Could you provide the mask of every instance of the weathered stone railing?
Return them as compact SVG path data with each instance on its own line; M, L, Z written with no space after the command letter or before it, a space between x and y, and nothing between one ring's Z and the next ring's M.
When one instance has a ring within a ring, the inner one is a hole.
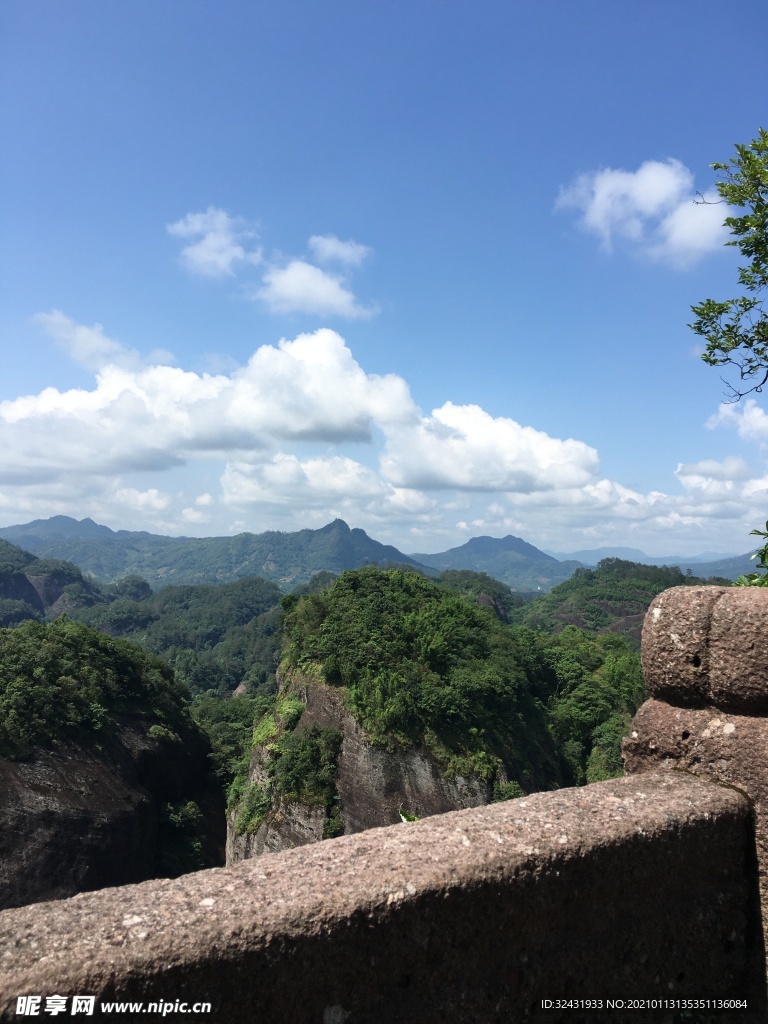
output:
M18 995L94 995L99 1000L169 1003L171 1016L180 1004L211 1003L212 1013L184 1018L256 1024L353 1024L557 1021L679 1021L673 1002L681 998L746 1000L750 1008L711 1019L744 1021L766 1020L764 951L759 898L754 806L741 790L766 785L765 753L759 770L734 756L742 741L759 743L768 694L768 660L758 633L731 690L714 668L729 663L726 646L740 643L736 633L714 625L732 593L683 587L661 596L650 613L644 660L654 698L638 713L627 748L629 775L623 779L443 815L248 860L234 867L90 893L0 913L0 1020L14 1020ZM544 1010L542 1000L603 999L603 1010ZM752 611L751 598L733 614L739 630L764 614ZM676 763L735 785L724 785L668 768ZM655 999L655 1007L638 1014L619 1001ZM757 657L763 657L764 690L751 673ZM146 1019L137 1009L111 1014L113 1020ZM753 788L762 823L762 789ZM674 708L658 699L688 702ZM702 1010L691 1021L710 1019Z
M643 673L651 698L636 715L624 745L625 772L630 773L667 768L681 769L743 790L754 803L756 819L756 837L764 918L768 926L768 588L676 587L656 597L646 617L643 634Z

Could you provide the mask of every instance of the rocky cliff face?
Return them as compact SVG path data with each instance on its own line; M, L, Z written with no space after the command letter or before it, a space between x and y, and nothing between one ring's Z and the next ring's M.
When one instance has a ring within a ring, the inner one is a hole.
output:
M58 743L51 749L36 748L31 757L21 762L0 758L0 909L67 897L79 892L141 881L163 874L164 846L175 841L162 816L167 803L195 800L203 814L210 838L203 856L208 865L223 862L224 833L224 801L209 789L206 780L207 761L205 748L150 735L152 720L142 715L124 715L99 749L70 742ZM218 828L211 833L210 822L220 821Z
M448 778L434 756L424 747L398 748L392 751L371 744L355 719L345 708L340 690L295 672L281 680L282 696L298 698L306 707L296 728L297 734L315 727L337 730L342 737L336 781L341 832L348 834L400 822L402 812L419 818L488 803L491 797L491 784L476 776ZM256 829L250 832L238 830L239 807L229 813L227 824L227 865L256 856L318 841L328 832L329 812L324 805L281 800L273 794L269 809ZM269 783L270 748L283 732L278 722L278 734L254 746L248 782L251 786L266 787Z

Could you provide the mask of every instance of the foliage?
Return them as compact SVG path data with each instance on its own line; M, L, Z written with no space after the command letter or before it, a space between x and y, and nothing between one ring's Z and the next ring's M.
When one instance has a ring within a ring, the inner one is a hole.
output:
M196 695L192 701L191 710L192 717L208 736L212 749L211 758L216 776L228 785L241 768L243 761L248 763L252 744L254 720L264 714L271 701L263 696L253 697L246 695L224 698L215 690L210 690L205 693Z
M631 717L647 697L639 657L624 638L612 633L595 635L568 625L559 633L552 635L522 628L516 630L519 649L525 652L527 673L536 685L540 699L546 704L549 724L561 755L565 781L576 785L620 775L622 771L620 747Z
M203 846L205 831L204 817L194 801L182 801L175 803L168 803L161 810L158 825L158 876L174 878L186 873L206 867Z
M269 748L269 756L266 762L268 781L260 784L247 782L247 771L235 779L229 791L229 808L236 807L235 830L238 835L255 832L271 808L274 800L322 806L326 811L327 818L324 830L324 838L333 837L343 831L338 805L336 782L342 737L338 730L315 725L297 732L287 731L278 736L273 714L268 714L259 724L254 734L254 742L263 742L256 738L260 731L276 740ZM265 720L270 723L266 729L262 728Z
M764 538L766 542L763 547L759 548L751 558L757 559L757 569L763 571L738 576L735 586L768 586L768 520L766 523L766 531L755 530L751 531L750 535L756 535Z
M118 580L104 588L106 594L113 596L115 599L124 598L134 601L142 601L151 598L153 593L152 589L148 582L140 576L136 575L128 575Z
M572 578L554 587L549 594L537 596L512 613L511 622L549 633L570 625L594 632L614 631L623 634L631 645L639 649L640 630L645 612L655 596L670 587L684 585L700 585L709 581L685 574L677 567L644 565L615 558L602 559L595 569L580 568L576 570Z
M273 690L279 640L277 635L279 590L276 585L258 577L251 577L229 584L167 587L152 595L132 599L121 597L108 604L76 612L77 619L113 635L130 637L147 649L164 657L194 693L215 689L226 695L242 682L254 689L265 687ZM125 587L143 594L143 582L135 580Z
M237 835L255 833L271 808L271 790L269 786L247 783L235 798L230 794L231 805L238 801L238 808L235 820L235 831Z
M187 708L188 695L185 688L177 682L171 669L157 658L124 641L115 639L63 617L47 625L29 621L13 629L0 629L0 753L6 756L25 757L33 745L70 737L93 742L111 714L126 711L143 711L155 717L158 723L183 736L193 727Z
M373 742L392 748L416 742L426 742L450 774L471 770L491 779L501 759L536 777L540 786L557 783L557 766L542 707L533 697L513 635L494 615L414 572L365 568L344 573L330 590L303 598L284 616L286 660L308 672L319 664L325 681L344 688L346 703Z
M43 613L34 608L25 601L13 599L0 599L0 628L9 628L28 620L42 621L44 617Z
M495 782L493 790L492 802L503 802L508 800L520 798L526 795L519 784L513 780L506 782Z
M501 620L507 622L513 609L520 607L526 602L522 595L514 593L509 586L483 572L475 572L471 570L445 570L435 581L442 587L460 595L481 606L490 607Z
M9 569L14 570L22 570L31 563L36 561L36 556L5 540L0 539L0 573Z
M336 798L336 781L338 758L341 750L342 736L338 730L314 725L298 732L285 733L276 744L268 770L275 789L285 800L320 805L330 808Z
M728 216L724 222L734 237L725 244L737 247L749 263L739 269L739 282L746 294L724 301L709 299L691 308L697 319L689 326L707 342L702 358L711 366L732 365L738 369L740 381L751 384L744 391L729 385L735 401L753 391L759 392L768 379L768 314L764 308L762 294L768 287L768 131L760 129L757 137L747 145L736 145L736 156L727 163L716 163L711 166L724 175L716 186L722 202L746 211L738 216Z

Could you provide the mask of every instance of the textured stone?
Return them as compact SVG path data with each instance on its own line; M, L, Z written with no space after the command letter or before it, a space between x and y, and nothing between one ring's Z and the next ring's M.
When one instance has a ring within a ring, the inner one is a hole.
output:
M652 699L644 704L633 719L628 736L623 743L625 771L629 775L662 769L683 769L696 775L739 788L754 802L756 822L756 840L763 907L768 908L768 718L728 713L716 708L680 708Z
M14 1020L17 994L92 994L102 999L211 1001L214 1011L199 1020L279 1024L343 1021L358 1024L512 1024L537 1019L583 1024L604 1018L614 1024L638 1020L638 1013L541 1012L542 998L689 997L749 999L751 1012L737 1017L743 1023L765 1019L762 953L751 807L742 793L667 770L445 814L248 860L233 867L105 891L0 913L0 1020ZM678 1020L671 1011L639 1015L655 1024Z
M726 710L767 714L768 707L768 588L676 587L666 591L656 597L649 608L643 629L642 652L643 671L647 687L653 697L678 706L700 706L711 704Z
M165 743L148 735L154 719L128 714L116 716L117 726L99 750L71 742L58 744L52 749L36 748L28 760L16 761L0 758L0 908L17 907L31 902L55 899L102 887L137 882L158 875L156 839L159 807L169 801L196 799L207 818L210 836L207 852L208 863L222 863L224 842L223 799L205 788L206 748L200 744Z

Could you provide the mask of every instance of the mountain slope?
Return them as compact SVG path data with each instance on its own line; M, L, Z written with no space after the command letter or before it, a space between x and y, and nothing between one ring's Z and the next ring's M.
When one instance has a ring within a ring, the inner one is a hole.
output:
M77 567L69 562L51 559L41 559L4 540L0 540L0 627L12 626L28 619L54 618L66 612L70 613L80 608L109 599L96 584L85 578Z
M639 647L643 619L653 596L670 587L685 585L699 585L710 581L685 574L678 567L660 567L626 561L616 558L606 558L594 569L579 568L570 579L558 585L548 594L536 596L522 607L511 612L510 619L514 623L548 633L558 632L569 625L595 633L617 632Z
M433 554L415 553L410 557L425 565L438 570L469 570L486 573L516 590L533 591L547 591L554 585L570 577L582 563L575 561L561 562L518 537L510 535L501 539L484 536L473 538L461 546Z
M0 536L42 557L68 559L102 580L111 581L129 574L141 575L155 587L173 583L221 583L258 575L277 583L285 590L307 581L315 572L326 570L337 573L366 564L398 563L416 565L415 561L394 547L376 542L360 529L352 529L342 520L338 519L318 530L307 529L292 533L272 531L259 534L244 533L233 537L194 538L161 536L144 532L114 531L86 519L79 522L63 515L49 519L0 529Z

